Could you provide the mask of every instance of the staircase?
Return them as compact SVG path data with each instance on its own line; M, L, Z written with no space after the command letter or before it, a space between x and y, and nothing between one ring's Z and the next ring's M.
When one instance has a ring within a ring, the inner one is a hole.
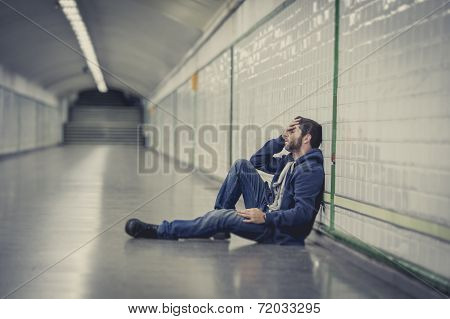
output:
M143 138L140 126L141 120L141 109L138 107L112 106L86 106L75 106L70 109L69 120L65 125L64 130L64 140L65 144L118 144L139 145L143 145Z

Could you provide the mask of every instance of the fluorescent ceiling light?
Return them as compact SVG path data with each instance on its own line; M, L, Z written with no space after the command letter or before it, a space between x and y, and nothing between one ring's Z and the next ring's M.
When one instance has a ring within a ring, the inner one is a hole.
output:
M75 0L58 0L61 7L75 34L86 61L87 65L96 84L98 90L103 93L108 91L103 75L99 66L98 60L88 32L86 27L80 14Z

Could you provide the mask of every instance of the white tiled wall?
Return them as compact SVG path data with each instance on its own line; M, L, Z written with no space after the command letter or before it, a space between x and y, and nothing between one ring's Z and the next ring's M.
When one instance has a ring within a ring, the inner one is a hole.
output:
M2 98L0 101L2 125L0 127L1 133L1 137L0 141L1 145L1 153L4 154L13 153L19 151L19 108L15 106L14 95L12 91L1 88L0 89L2 93Z
M30 98L17 93L8 88L0 87L0 155L9 154L45 146L59 144L62 140L62 125L66 118L63 107L57 107L49 106Z
M285 0L245 0L239 7L214 33L198 50L189 60L181 60L176 72L173 72L169 78L158 85L158 87L152 96L152 100L158 101L169 93L173 91L188 79L197 71L207 64L221 52L230 47L232 43L244 34L263 18L285 2ZM216 24L212 23L204 32L207 33L215 28ZM224 5L222 12L218 12L218 15L225 14L230 9Z
M445 242L389 224L348 210L337 207L335 211L336 215L335 222L335 228L350 236L355 237L372 246L387 251L396 256L414 263L448 278L450 277L450 245Z
M196 150L196 165L214 175L222 177L225 176L229 168L229 136L230 110L230 99L231 55L230 50L227 50L212 62L198 72L198 85L196 111L196 128L198 139ZM202 139L209 148L202 147Z
M448 9L441 10L422 20L408 31L403 32L424 16L443 5L446 1L435 0L419 1L347 1L342 1L341 15L340 60L340 72L344 72L339 78L338 105L336 194L444 225L450 226L450 126L448 96L450 85L450 13ZM336 211L337 226L367 242L450 278L450 249L447 243L376 221L340 209Z
M355 1L344 1L341 21L340 70L350 70L340 77L339 91L337 156L339 162L337 173L337 193L351 198L378 205L411 215L450 225L450 215L446 210L450 205L450 123L449 119L450 111L447 98L450 85L450 61L449 26L450 16L448 10L442 10L416 26L367 58L363 58L379 46L385 43L389 35L393 36L445 2L433 0L423 1L405 1L392 2L380 1L367 1L361 5ZM350 67L358 59L364 60L356 66Z
M166 155L173 157L175 153L174 133L174 129L176 124L176 93L171 93L162 100L158 105L158 106L150 117L150 122L158 128L158 134L151 137L156 139L149 143L156 148L160 152Z
M177 133L178 139L177 146L179 150L178 153L178 159L183 162L194 166L195 146L195 114L196 110L194 106L195 100L195 94L193 90L191 81L187 81L177 89L177 120L175 120L177 126L180 133Z
M329 182L331 149L332 91L334 22L334 2L326 0L318 1L296 1L234 46L233 113L233 122L242 126L253 124L260 128L260 133L254 135L251 128L244 136L242 131L234 133L233 144L233 159L247 158L268 139L278 136L282 133L280 128L284 127L297 115L311 118L323 125L323 140L322 149L324 153L327 185L325 189L330 190ZM280 127L270 131L273 126Z
M176 119L175 121L177 125L187 125L193 127L195 124L195 110L194 106L195 98L195 93L193 89L192 90L192 85L191 81L187 81L181 86L177 90L177 116L178 122Z

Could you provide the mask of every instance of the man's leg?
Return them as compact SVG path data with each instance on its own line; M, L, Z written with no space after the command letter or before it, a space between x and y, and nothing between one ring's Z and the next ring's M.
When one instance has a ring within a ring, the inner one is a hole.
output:
M215 210L209 212L203 216L192 220L176 220L172 222L165 221L159 226L144 223L135 219L129 220L126 225L126 232L134 237L158 238L167 239L190 238L208 238L219 233L223 236L217 237L229 238L230 232L242 237L253 240L260 241L260 237L266 238L268 230L264 225L258 225L250 223L244 223L243 218L238 215L235 210L235 205L242 193L246 208L258 208L263 209L268 204L267 195L270 190L268 186L262 179L256 170L250 162L246 160L238 160L232 166L219 192L215 205Z
M253 166L248 160L237 160L230 169L227 176L218 193L214 208L217 209L234 209L237 202L242 193L246 209L247 208L264 208L264 206L268 204L267 199L267 194L269 190L268 186L262 179L255 168Z
M244 218L240 217L235 210L229 209L220 209L218 210L213 210L200 217L193 220L176 220L171 222L165 221L159 225L157 233L158 238L163 239L196 238L209 238L219 232L230 232L244 238L261 242L265 242L270 241L271 236L270 229L263 224L243 223Z

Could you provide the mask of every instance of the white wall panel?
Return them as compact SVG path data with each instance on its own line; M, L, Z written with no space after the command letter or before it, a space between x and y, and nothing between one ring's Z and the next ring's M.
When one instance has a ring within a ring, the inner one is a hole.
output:
M231 45L236 40L247 32L259 21L269 14L284 2L284 0L246 0L237 11L232 14L213 35L208 41L201 46L196 54L186 61L182 60L177 68L177 72L173 72L160 84L152 95L152 100L158 101L169 93L173 91L180 85L190 78L194 73L207 64L216 56ZM205 30L206 33L212 30ZM210 28L214 28L213 24Z
M450 14L449 9L440 10L423 20L408 31L404 30L446 2L437 0L417 1L387 1L375 0L362 2L346 0L341 3L340 72L344 72L339 80L338 102L336 194L439 224L450 226L450 145L450 109L448 105L450 82L450 46L449 42ZM336 226L370 244L450 278L450 245L440 240L431 238L382 222L363 217L339 208L336 212ZM388 41L395 37L390 43L384 46Z
M54 145L62 141L62 126L66 119L66 102L58 100L55 96L44 89L20 76L9 71L0 65L0 155L11 154L18 152L45 146Z
M0 155L11 154L18 152L57 144L62 141L62 127L63 123L66 119L66 114L63 107L55 107L47 105L9 89L0 87Z
M194 165L195 153L195 140L196 136L195 127L195 93L192 87L191 81L187 81L177 89L176 107L177 111L176 130L179 132L175 134L177 139L175 146L178 148L177 155L178 160L191 165Z
M4 122L3 117L4 119L5 113L4 99L3 97L4 93L4 89L0 86L0 153L1 155L1 150L3 150L3 146L5 137L4 127L3 129Z
M337 193L351 198L378 205L432 221L444 221L450 226L450 214L439 208L450 207L450 126L448 100L448 89L450 85L450 46L448 42L449 10L442 10L419 24L367 58L363 58L388 40L389 36L393 36L412 24L420 17L442 5L445 1L428 0L419 2L403 1L392 2L368 1L361 3L354 1L344 1L341 23L341 71L349 69L340 79L339 96L337 157L339 161L337 179ZM364 60L354 68L350 66L359 59Z
M236 132L233 139L233 159L247 158L269 138L277 136L282 133L280 129L268 130L272 124L283 128L297 115L311 118L323 125L323 140L322 149L325 157L326 189L330 189L330 165L332 98L334 19L334 2L326 0L320 1L296 1L234 46L233 121L242 128L249 125L255 125L261 129L260 137L248 130L249 134L243 134L244 131Z
M36 147L35 135L36 131L36 104L34 101L22 96L18 96L16 100L20 115L19 116L19 143L18 147L20 151L31 149Z
M151 145L156 145L156 149L162 153L169 156L173 157L175 153L174 131L176 123L176 94L171 93L160 102L151 115L150 121L152 125L158 128L158 134L155 138L159 140L151 142Z
M196 146L196 162L198 166L214 175L222 177L226 174L229 168L229 134L230 112L231 55L229 49L198 73L198 85L196 109L196 130L198 134L198 142ZM209 147L202 147L202 142Z
M4 108L1 128L2 132L2 144L1 154L13 153L18 151L18 146L20 133L19 128L19 108L15 106L15 97L13 93L9 90L3 89L3 102Z
M450 249L450 245L444 241L437 240L433 238L378 220L344 209L337 207L336 212L335 226L338 230L350 236L357 238L370 245L403 259L414 263L432 271L445 277L450 278Z

